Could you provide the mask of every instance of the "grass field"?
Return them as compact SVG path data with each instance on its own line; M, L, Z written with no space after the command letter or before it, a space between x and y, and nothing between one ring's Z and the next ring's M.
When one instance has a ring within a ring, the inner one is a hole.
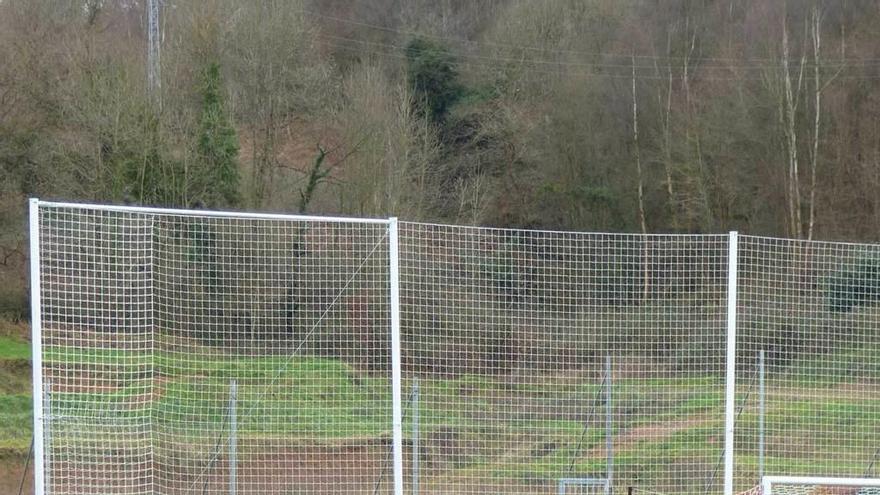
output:
M0 320L0 493L17 493L25 461L30 445L32 426L30 344L25 338L27 327L23 325Z
M62 377L68 368L99 370L76 385L58 381L52 397L53 411L68 418L94 414L118 426L104 440L111 443L148 421L153 423L158 438L170 439L156 451L198 467L207 463L224 433L230 380L238 381L239 442L244 450L258 451L282 443L282 449L319 448L326 452L358 445L385 445L390 435L390 391L387 377L362 371L340 360L327 357L225 356L206 348L184 358L174 346L155 353L49 346L44 361ZM592 400L603 392L595 376L546 373L518 383L497 375L421 376L419 406L423 483L426 490L493 482L552 488L556 479L570 473L603 474L605 467L603 406L587 421ZM614 381L614 445L617 476L632 483L665 480L666 486L644 485L668 493L673 484L686 492L702 492L723 448L723 379L715 376L683 376L668 378L622 376ZM805 362L798 372L774 381L766 415L768 438L767 470L803 473L850 472L867 462L864 450L853 451L851 442L815 431L817 426L832 425L852 441L860 435L873 436L880 413L880 386L865 383L850 393L840 393L843 374L838 381L809 376L811 365ZM10 325L0 336L0 471L5 480L0 492L15 492L31 435L30 350L23 326ZM738 421L737 442L738 484L748 486L757 466L755 427L757 420L754 392L741 388L739 398L750 397ZM53 438L74 444L90 432L80 424L71 429L57 424ZM409 442L411 412L407 406L404 430ZM406 394L414 377L408 377L403 386ZM712 492L718 492L719 471ZM96 428L107 434L105 423Z

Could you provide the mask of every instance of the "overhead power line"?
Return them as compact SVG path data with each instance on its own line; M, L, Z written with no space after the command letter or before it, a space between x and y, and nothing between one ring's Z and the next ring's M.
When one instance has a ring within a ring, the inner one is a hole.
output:
M630 72L633 66L624 64L583 63L529 58L496 57L463 53L457 53L457 65L484 69L488 66L517 65L516 69L548 74L574 73L595 77L630 80L633 76ZM361 53L405 59L404 46L391 43L385 43L322 33L316 35L326 40L332 46L357 53ZM710 81L755 80L763 79L762 75L753 73L747 75L735 74L740 68L732 67L714 67L715 74L701 74L693 78L697 80ZM681 70L679 66L636 65L637 72L635 78L641 80L668 80L668 70L675 72ZM880 74L839 74L836 79L880 79ZM765 67L765 70L781 70L781 67ZM697 70L705 70L706 66L699 66ZM719 75L720 70L730 75ZM840 69L840 67L828 66L828 68ZM352 43L360 46L355 48Z
M654 68L655 63L661 61L676 61L680 64L686 60L696 63L719 62L726 64L717 66L706 65L702 67L716 67L720 69L734 68L748 70L762 70L778 68L777 60L772 58L754 58L716 57L631 54L625 54L530 46L517 44L470 40L462 38L443 36L417 31L397 29L345 18L324 14L310 10L300 9L303 14L344 24L358 26L394 34L433 39L451 43L470 45L476 47L490 47L555 54L564 54L630 60L648 61L649 65L636 65L640 67ZM836 68L840 66L861 67L880 67L880 58L840 58L836 59L827 59L820 67ZM632 64L601 64L592 64L611 67L618 66L631 69ZM805 67L813 67L812 62L805 62ZM668 63L660 68L673 65Z

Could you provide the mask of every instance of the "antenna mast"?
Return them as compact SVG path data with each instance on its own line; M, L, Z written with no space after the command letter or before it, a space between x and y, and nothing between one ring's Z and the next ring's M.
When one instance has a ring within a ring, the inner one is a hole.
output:
M147 14L147 29L148 39L147 68L148 90L156 101L160 103L160 90L161 86L160 67L160 48L159 25L159 4L160 0L146 0Z

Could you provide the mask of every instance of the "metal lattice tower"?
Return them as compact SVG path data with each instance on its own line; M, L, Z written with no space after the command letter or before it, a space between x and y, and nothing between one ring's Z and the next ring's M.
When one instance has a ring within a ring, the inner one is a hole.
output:
M160 44L159 21L159 6L160 0L147 0L147 27L148 41L147 68L148 88L151 95L158 99L161 86L160 67Z

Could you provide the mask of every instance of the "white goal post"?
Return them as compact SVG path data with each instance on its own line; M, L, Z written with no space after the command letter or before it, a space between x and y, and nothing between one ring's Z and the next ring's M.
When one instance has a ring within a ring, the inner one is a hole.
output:
M880 494L880 478L831 477L823 476L764 476L762 480L762 495L827 495L831 494L846 495L875 495Z

